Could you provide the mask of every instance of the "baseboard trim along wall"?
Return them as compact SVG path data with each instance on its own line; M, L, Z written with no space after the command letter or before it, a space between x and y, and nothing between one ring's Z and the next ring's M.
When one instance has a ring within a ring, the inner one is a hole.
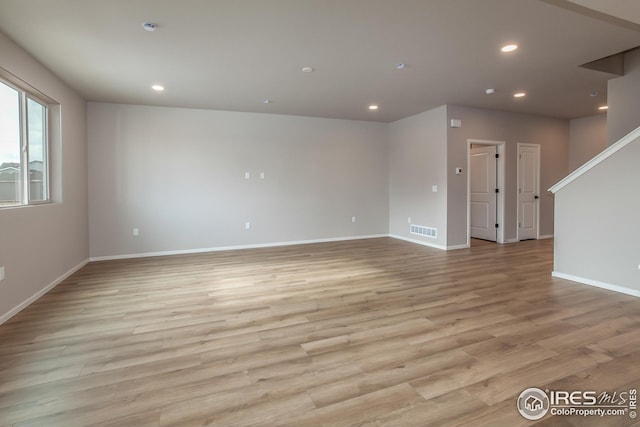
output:
M442 245L435 244L420 240L402 236L393 234L391 234L387 236L389 237L421 245L442 250L447 250L447 247Z
M89 259L82 261L82 262L65 273L48 285L15 307L11 310L0 317L0 326L40 298L77 271L86 265L89 261Z
M548 239L553 239L554 237L553 233L548 235L541 235L539 236L539 240Z
M463 244L461 245L457 245L447 246L446 250L455 250L466 249L470 248L470 245L468 244Z
M555 271L553 271L551 276L558 278L568 280L579 283L591 286L597 287L616 292L637 297L640 297L640 291L620 286L602 282L595 280L579 277Z
M307 244L322 243L368 239L390 237L388 234L379 234L375 235L370 235L328 238L308 240L293 241L277 242L261 244L239 245L205 248L170 251L151 252L119 255L93 257L89 258L91 262L140 258L176 255L183 255L234 250L252 249L298 245Z

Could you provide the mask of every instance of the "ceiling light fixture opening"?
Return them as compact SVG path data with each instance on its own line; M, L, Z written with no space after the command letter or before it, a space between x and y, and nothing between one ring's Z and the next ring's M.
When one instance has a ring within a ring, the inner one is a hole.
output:
M379 106L374 104L370 105L369 105L368 109L372 111L378 110L379 108Z
M263 102L263 104L270 104L272 101L269 99L265 99L261 102Z
M406 68L406 64L402 63L399 63L395 65L395 68L399 70L401 70L405 68Z
M599 110L603 111L608 110L608 106L606 105L598 107Z
M306 66L308 67L303 67L302 70L304 73L310 73L314 71L315 70L311 67Z
M513 97L516 98L522 98L526 96L526 93L524 92L518 92L514 93Z
M485 93L488 95L494 94L496 92L495 89L491 88L489 88L485 90Z
M157 84L155 84L151 86L152 89L157 92L161 92L165 90L165 87L161 85Z
M501 49L502 52L507 53L512 52L518 49L518 45L516 44L510 44L503 46Z

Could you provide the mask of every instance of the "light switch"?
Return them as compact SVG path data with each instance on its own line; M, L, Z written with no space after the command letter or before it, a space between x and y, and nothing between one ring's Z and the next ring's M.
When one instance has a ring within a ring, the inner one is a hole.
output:
M438 193L438 187L437 185L433 185L432 188L432 192L436 193L437 191Z

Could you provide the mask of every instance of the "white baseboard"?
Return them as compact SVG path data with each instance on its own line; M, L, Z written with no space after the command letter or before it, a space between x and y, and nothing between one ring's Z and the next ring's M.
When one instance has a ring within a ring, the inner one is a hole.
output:
M553 271L551 276L558 278L580 283L587 285L601 288L624 294L633 296L640 297L640 291L638 290L632 289L595 280L580 277L555 271Z
M470 248L470 245L468 244L464 244L462 245L457 245L447 246L446 250L455 250L466 249Z
M63 281L77 271L86 265L89 261L89 259L82 261L78 266L74 267L59 277L51 283L33 295L23 302L18 305L8 312L0 316L0 326L37 300L54 288Z
M541 235L539 236L539 240L548 239L553 239L554 237L553 233L548 235Z
M409 242L425 246L442 250L447 250L447 247L445 246L433 243L429 243L429 242L411 238L393 234L391 234L387 236L389 237Z
M335 242L344 241L390 237L386 234L379 234L377 235L369 235L329 238L306 240L278 242L261 244L243 245L239 245L205 248L169 251L151 252L129 254L108 256L91 257L90 262L99 261L118 260L151 257L177 255L193 254L235 250L264 248L286 246L306 244Z

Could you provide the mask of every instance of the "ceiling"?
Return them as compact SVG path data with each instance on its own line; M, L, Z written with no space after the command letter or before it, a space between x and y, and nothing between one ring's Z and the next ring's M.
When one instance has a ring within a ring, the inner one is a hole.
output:
M566 5L581 3L580 9L613 2L600 0L327 0L0 0L0 29L90 101L272 113L390 122L449 103L567 118L597 114L597 107L606 103L606 81L614 76L578 66L640 45L638 14L629 21L602 14L626 13L614 7L589 15ZM501 45L517 42L519 49L507 55L500 51ZM158 24L156 32L146 32L141 25L145 20ZM159 94L149 88L157 82L167 88ZM517 91L526 91L527 96L516 100L512 95ZM378 111L369 111L367 106L373 103L380 105ZM313 73L302 73L302 67L313 67ZM489 87L497 91L491 95L484 94ZM402 70L395 69L398 63L407 64Z
M568 1L577 5L591 10L600 13L634 24L640 29L640 2L633 0L568 0Z

